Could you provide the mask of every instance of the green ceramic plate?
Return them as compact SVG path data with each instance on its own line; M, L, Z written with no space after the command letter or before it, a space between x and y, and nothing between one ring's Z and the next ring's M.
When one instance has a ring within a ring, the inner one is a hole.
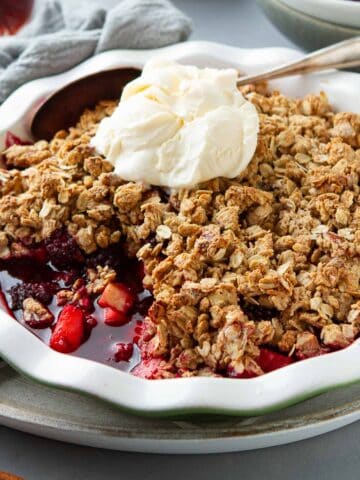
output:
M206 453L245 450L283 444L311 437L340 427L360 419L360 384L330 392L281 411L258 417L239 418L235 417L214 417L216 416L159 419L153 418L143 418L127 414L93 399L78 394L65 392L39 385L24 378L8 367L4 365L0 370L0 423L27 432L59 440L93 446L123 450L160 453Z
M341 351L295 363L287 367L256 378L237 380L226 378L187 378L151 381L138 378L102 364L53 351L7 314L0 312L0 355L10 364L27 376L43 384L90 395L123 409L145 415L161 416L177 414L210 413L245 416L262 415L284 408L328 390L360 380L360 341ZM103 53L90 59L68 72L28 83L16 91L0 108L0 152L4 141L5 133L9 130L25 139L28 133L26 120L46 95L63 85L87 74L114 67L131 67L140 68L149 57L159 53L180 61L201 66L232 66L246 74L256 73L262 70L299 57L300 53L294 50L274 48L258 49L242 49L206 42L189 42L154 51L149 50L139 51L116 50ZM289 95L302 96L310 92L325 91L334 107L339 109L360 112L360 74L333 71L319 74L278 80L270 84ZM350 417L342 416L331 425L340 425L355 418L357 413L352 412ZM53 391L56 401L67 398L76 398L79 402L79 397ZM38 409L37 400L25 401L22 408ZM77 429L82 428L78 422L72 440L85 441ZM328 424L322 423L313 429L312 434L326 430ZM248 422L262 425L262 421L253 419L238 423L245 426ZM56 426L47 425L43 432L48 435ZM51 391L38 386L39 392ZM278 443L284 434L277 433ZM236 448L243 448L243 444L238 442ZM357 387L352 387L351 392L358 392ZM35 425L41 425L43 415ZM298 433L290 438L300 438ZM227 449L225 439L222 448ZM285 417L274 415L278 420ZM110 445L107 439L104 445Z

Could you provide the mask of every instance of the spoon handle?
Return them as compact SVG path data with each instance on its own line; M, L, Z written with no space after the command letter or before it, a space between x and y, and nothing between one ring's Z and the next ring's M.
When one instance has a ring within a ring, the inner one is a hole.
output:
M272 69L260 74L243 77L240 77L237 82L238 86L281 77L299 74L309 73L326 69L352 67L360 66L360 37L354 37L354 38L340 42L325 48L316 51L307 55L300 59Z

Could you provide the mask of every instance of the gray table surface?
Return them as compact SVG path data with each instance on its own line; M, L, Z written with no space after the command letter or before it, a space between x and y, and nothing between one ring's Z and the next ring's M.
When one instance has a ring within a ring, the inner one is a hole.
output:
M353 480L360 477L360 422L342 429L313 439L283 446L248 452L202 456L165 456L124 453L69 445L32 436L0 427L0 469L21 475L27 480L98 480L119 478L128 480L167 479L231 479L240 478L268 480L299 479ZM175 0L174 3L194 19L193 39L211 40L246 47L279 46L292 46L266 19L256 5L254 0ZM107 0L114 4L116 0ZM69 2L77 0L64 0Z

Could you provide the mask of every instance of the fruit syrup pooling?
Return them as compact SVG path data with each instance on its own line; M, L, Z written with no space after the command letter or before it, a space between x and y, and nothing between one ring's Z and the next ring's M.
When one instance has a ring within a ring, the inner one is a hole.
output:
M6 259L0 261L0 278L4 307L23 325L55 350L105 363L129 372L140 360L140 354L135 341L140 331L142 322L152 301L151 293L142 287L142 264L135 259L126 258L122 244L120 243L86 256L80 250L75 241L65 230L55 232L47 241L34 245L16 244L18 252L13 253ZM87 267L95 269L97 265L108 266L116 271L116 281L108 285L101 295L88 295L85 285L85 275ZM39 320L36 316L24 319L23 300L31 297L45 305L50 313L47 318ZM76 299L64 304L55 296L59 290L69 290L76 280Z

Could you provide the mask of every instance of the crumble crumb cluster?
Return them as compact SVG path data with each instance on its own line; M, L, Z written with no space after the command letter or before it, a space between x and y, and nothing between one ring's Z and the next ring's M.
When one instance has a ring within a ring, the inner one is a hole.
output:
M277 92L268 93L264 87L247 86L242 92L257 107L260 117L260 130L256 155L240 178L231 180L217 178L196 188L171 193L139 183L124 182L112 172L112 165L96 154L88 144L101 119L113 111L116 102L102 102L92 111L85 111L76 127L58 132L51 142L40 141L31 146L13 146L3 154L8 168L0 171L0 257L4 258L19 247L19 241L43 241L64 225L83 251L88 254L125 239L128 254L143 260L145 268L144 286L153 292L154 300L144 324L139 343L143 361L134 373L151 378L200 375L255 376L266 372L261 358L262 348L280 352L292 359L303 359L348 346L360 333L360 214L359 191L360 157L360 115L348 113L333 113L324 94L307 96L302 100L290 99ZM87 290L98 294L115 276L110 268L99 267L87 272ZM24 299L26 315L47 315L39 302ZM68 291L56 294L66 304Z

